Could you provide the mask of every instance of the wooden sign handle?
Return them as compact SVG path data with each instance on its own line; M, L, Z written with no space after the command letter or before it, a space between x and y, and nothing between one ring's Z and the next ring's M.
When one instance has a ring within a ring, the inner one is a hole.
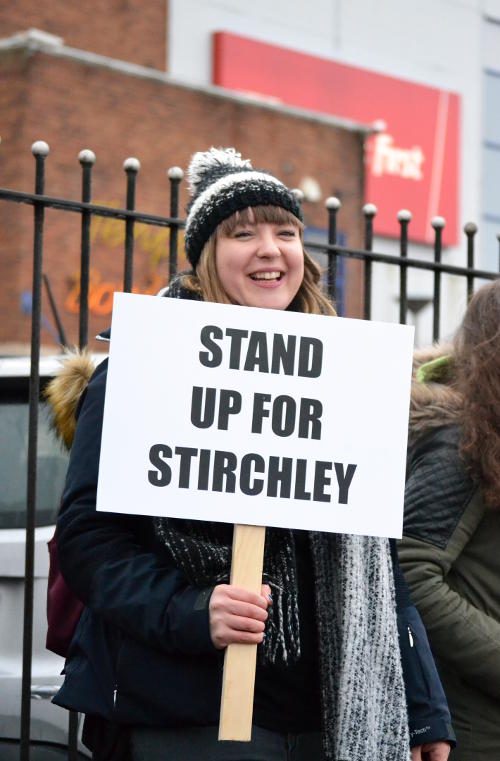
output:
M226 649L224 663L219 731L218 740L250 741L252 723L257 644L231 644ZM234 525L232 560L230 584L261 594L264 546L265 542L265 526Z

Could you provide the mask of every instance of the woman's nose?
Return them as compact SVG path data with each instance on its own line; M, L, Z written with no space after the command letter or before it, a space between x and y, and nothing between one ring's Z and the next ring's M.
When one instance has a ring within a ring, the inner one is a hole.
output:
M279 242L272 231L262 231L258 238L257 255L262 257L271 256L278 256L282 254L279 246Z

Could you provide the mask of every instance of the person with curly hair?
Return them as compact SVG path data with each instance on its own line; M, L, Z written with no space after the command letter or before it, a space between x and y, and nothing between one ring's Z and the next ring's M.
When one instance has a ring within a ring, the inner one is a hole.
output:
M413 599L423 618L446 692L457 737L457 748L452 755L454 761L490 761L500 757L500 345L500 279L479 289L471 301L452 345L417 354L411 407L409 474L406 487L404 537L399 546L400 561L410 587Z

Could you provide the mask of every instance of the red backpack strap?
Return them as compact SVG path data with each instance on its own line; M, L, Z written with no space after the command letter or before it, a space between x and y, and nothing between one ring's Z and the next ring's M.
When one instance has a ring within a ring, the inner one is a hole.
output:
M57 548L57 529L48 544L49 556L49 569L47 595L47 619L48 625L46 641L46 648L65 658L81 615L84 606L66 583L59 568Z

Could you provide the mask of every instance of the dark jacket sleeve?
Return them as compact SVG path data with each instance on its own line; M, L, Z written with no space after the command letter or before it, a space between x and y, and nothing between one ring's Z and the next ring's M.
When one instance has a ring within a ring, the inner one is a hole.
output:
M411 460L405 500L405 535L399 547L401 564L432 641L436 658L468 683L496 700L500 700L500 623L487 611L474 606L457 588L453 581L453 572L468 544L472 541L485 513L480 488L465 474L459 458L457 431L449 428L440 430L425 438L415 447Z
M60 567L65 580L83 602L96 614L146 644L162 650L189 653L217 653L210 638L208 615L209 591L192 587L166 554L154 546L151 518L96 511L96 496L107 367L107 361L100 365L91 380L77 411L78 420L57 529L57 544Z
M451 723L451 718L446 699L430 648L425 629L418 612L412 603L408 587L399 565L395 541L391 539L391 549L396 595L398 629L403 673L407 701L411 747L438 741L447 741L454 747L456 738Z

